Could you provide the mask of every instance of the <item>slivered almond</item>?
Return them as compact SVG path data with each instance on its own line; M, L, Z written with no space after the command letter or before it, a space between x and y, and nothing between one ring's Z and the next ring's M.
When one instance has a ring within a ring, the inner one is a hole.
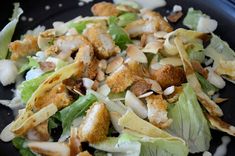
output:
M100 69L98 69L97 76L98 77L96 77L98 81L103 81L105 79L105 75L103 71Z
M174 66L182 66L183 65L181 59L177 57L166 57L168 58L164 58L159 61L159 64L164 65L170 64Z
M163 43L159 41L154 41L156 42L151 42L147 43L147 45L141 50L146 53L151 53L156 54L159 50L160 49L163 47Z
M113 72L118 69L118 66L119 68L122 64L124 60L123 59L121 56L118 56L116 57L107 65L106 72L108 74Z
M151 79L145 78L145 81L150 84L151 84L151 90L153 90L153 91L158 93L162 92L162 88L161 87L157 81Z
M154 36L158 38L165 38L165 37L167 34L167 32L163 31L159 31L155 33L154 32Z
M175 86L171 86L167 88L166 88L163 93L165 96L172 95L170 94L174 93L175 89Z
M149 96L153 94L153 91L149 91L151 92L147 92L137 97L141 99L142 98L148 97Z
M129 45L126 51L127 52L127 56L136 61L142 63L147 63L147 58L143 52L143 51L140 50L139 47L138 47L134 45Z

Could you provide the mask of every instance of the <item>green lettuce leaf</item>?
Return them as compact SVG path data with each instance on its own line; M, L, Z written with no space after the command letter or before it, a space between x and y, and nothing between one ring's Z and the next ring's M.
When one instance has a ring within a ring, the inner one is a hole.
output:
M119 19L118 24L119 26L124 27L128 24L136 20L137 20L138 17L136 13L125 13L121 15L117 18Z
M183 25L184 25L191 29L196 30L197 28L198 23L199 19L199 18L204 16L205 17L210 17L208 16L205 14L204 14L199 10L194 10L193 8L189 8L186 16L183 21Z
M85 29L87 24L92 23L92 21L82 21L80 22L69 22L68 25L69 28L75 28L76 29L78 33L82 34L83 30Z
M23 12L24 11L20 8L19 3L14 3L14 7L13 14L11 18L9 23L4 27L0 33L0 59L5 59L7 57L8 51L8 45L11 41L13 35L17 24L20 16Z
M18 149L21 156L36 156L29 148L25 146L26 140L24 138L20 137L17 137L13 139L12 142L14 146Z
M235 53L230 47L227 42L226 42L221 39L217 35L213 34L212 35L212 36L210 44L206 47L205 51L205 55L213 59L215 64L218 64L220 59L229 60L235 60Z
M62 135L66 135L69 131L72 124L73 120L80 116L85 115L86 110L96 101L97 101L95 96L91 94L86 94L88 95L84 96L81 97L77 100L67 107L58 112L57 111L56 117L57 115L57 119L59 119L62 123L63 132Z
M168 129L168 131L174 135L175 135L184 139L189 147L189 151L192 153L200 152L208 150L209 148L211 137L209 126L207 121L197 100L195 93L189 84L185 84L184 87L183 91L179 97L179 99L177 103L169 109L168 114L169 112L169 118L171 118L174 120Z
M123 155L142 156L163 156L161 155L168 156L187 156L188 152L188 150L186 146L180 141L175 139L159 138L155 138L149 137L138 133L132 132L134 133L125 133L121 134L118 138L114 138L110 137L104 141L96 144L91 144L91 146L97 149L112 153L112 155Z
M128 35L123 28L118 25L118 21L117 17L112 16L110 17L109 17L108 21L109 25L108 30L109 33L112 37L115 42L115 44L119 46L122 50L125 49L126 49L126 44L132 43L132 42Z
M195 72L196 75L198 80L199 80L199 81L204 92L209 95L212 95L219 90L219 89L212 84L201 75L199 73Z
M51 73L47 73L47 74L42 75L38 77L37 78L22 82L18 87L19 91L20 91L21 95L22 102L26 103L30 98L34 92L43 81L50 75L51 75Z
M30 56L27 57L29 61L23 64L20 69L19 72L19 74L21 74L33 67L39 67L39 63L34 59Z

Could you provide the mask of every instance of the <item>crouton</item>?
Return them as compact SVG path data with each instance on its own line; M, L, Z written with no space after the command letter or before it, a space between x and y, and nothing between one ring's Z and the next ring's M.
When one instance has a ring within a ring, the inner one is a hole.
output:
M12 41L9 45L9 49L12 53L11 58L11 60L17 60L23 57L25 57L34 53L38 51L39 49L37 42L37 37L35 36L29 35L25 35L24 39L22 40L17 40L13 42Z
M167 102L163 99L162 95L151 95L146 98L148 111L148 118L150 122L151 123L156 126L160 128L165 128L169 126L172 121L171 119L168 119L167 114Z
M151 73L153 77L160 85L163 89L164 89L170 86L178 86L187 81L185 75L184 70L179 67L175 67L167 64L160 68L160 69L152 71L152 73Z
M96 143L105 139L108 133L109 126L110 122L110 118L109 113L104 104L102 103L94 103L88 111L83 121L78 130L78 135L82 142L88 141L90 143Z
M111 3L105 2L99 2L101 3L96 3L96 4L92 6L91 10L94 16L118 16L121 12L121 11L117 9L116 5Z
M54 103L57 107L59 109L63 108L70 104L72 101L72 99L70 95L69 95L65 85L61 83L59 83L59 84L55 86L50 90L44 93L43 95L39 96L34 105L38 110L52 103Z
M99 24L95 24L88 28L87 28L84 34L92 44L94 48L95 52L95 54L98 58L103 59L103 58L106 59L120 52L120 48L117 46L115 44L112 38L108 32L107 31L105 27Z
M151 84L148 83L144 80L142 79L137 81L131 86L130 91L132 92L137 96L139 96L143 94L147 91L151 89Z

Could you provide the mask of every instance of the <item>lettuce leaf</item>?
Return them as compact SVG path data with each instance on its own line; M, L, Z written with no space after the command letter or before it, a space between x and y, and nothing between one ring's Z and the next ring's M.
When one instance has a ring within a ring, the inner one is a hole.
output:
M198 80L199 80L199 81L204 92L208 95L212 95L219 90L219 89L212 84L201 75L199 73L195 72L196 75Z
M183 25L184 25L190 28L191 29L196 30L197 28L198 23L199 19L199 18L203 16L208 17L208 16L204 14L199 10L194 10L193 8L189 8L186 16L183 21Z
M109 17L108 21L109 25L108 30L109 33L112 37L115 42L115 44L119 46L122 50L127 48L126 44L132 43L132 42L128 35L123 28L118 25L118 21L117 17L112 16L110 17Z
M215 64L218 64L220 60L220 59L227 60L235 60L235 53L230 47L227 42L223 41L220 37L214 34L212 34L212 36L210 44L206 47L205 51L205 55L213 59Z
M14 146L18 149L21 156L36 156L29 148L25 146L26 140L24 138L20 137L17 137L13 139L12 142Z
M39 67L39 63L34 59L30 56L27 57L29 61L27 62L22 65L19 71L19 74L21 74L25 72L27 70L28 70L33 67Z
M22 82L19 86L18 88L20 92L21 96L22 102L26 103L30 98L34 92L38 87L51 73L47 73L47 74L42 75L38 77L37 78Z
M209 126L207 121L197 100L195 93L189 84L185 84L184 87L183 91L179 97L179 99L177 103L169 109L168 114L169 112L169 118L170 118L174 119L171 125L168 129L168 130L171 134L175 135L184 139L189 147L189 151L192 153L200 152L208 150L209 148L211 137Z
M113 138L115 137L110 137L103 141L99 143L93 144L91 144L91 146L97 149L112 153L112 155L116 155L147 156L163 156L161 155L170 156L187 156L188 152L188 150L186 146L181 142L177 140L172 139L154 138L139 134L140 133L131 132L133 133L124 133L119 136L120 137Z
M57 115L57 119L59 119L62 123L63 132L62 135L66 135L69 131L72 124L73 120L80 116L84 115L87 109L96 101L96 97L95 96L91 94L87 94L86 96L83 96L77 99L77 100L67 107L58 112L57 111L56 117Z
M137 20L138 17L136 13L125 13L121 15L117 18L119 19L118 24L119 26L124 27L128 24L136 20Z
M92 23L91 21L83 21L79 22L75 23L77 22L69 22L68 27L71 28L75 28L76 29L78 33L82 34L83 30L85 29L87 24Z
M8 51L8 45L11 41L13 35L17 24L20 16L23 12L24 11L20 8L19 3L14 3L14 7L13 14L11 18L9 23L4 27L0 33L0 59L5 59L7 57Z

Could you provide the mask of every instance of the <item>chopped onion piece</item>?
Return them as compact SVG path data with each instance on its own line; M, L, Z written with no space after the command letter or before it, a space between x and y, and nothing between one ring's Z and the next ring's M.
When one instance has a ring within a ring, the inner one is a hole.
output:
M110 92L111 91L110 87L106 84L102 85L102 86L98 88L97 92L105 96L107 96Z
M92 88L92 87L94 83L94 81L88 78L83 78L82 81L83 79L83 84L85 88L89 89Z
M225 82L222 78L222 77L215 73L213 69L210 67L205 68L209 71L208 74L207 80L212 84L218 88L221 89L225 87Z
M139 99L130 91L129 90L126 92L125 101L125 105L129 106L137 115L143 119L147 117L147 106Z
M123 127L118 124L118 120L122 117L121 116L119 113L115 112L110 112L110 116L112 124L114 128L118 133L122 133L123 129Z

